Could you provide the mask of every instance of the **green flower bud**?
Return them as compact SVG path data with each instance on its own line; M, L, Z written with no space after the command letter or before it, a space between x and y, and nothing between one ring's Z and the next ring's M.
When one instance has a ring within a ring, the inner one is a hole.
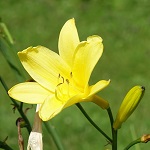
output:
M145 87L141 86L134 86L127 94L124 99L120 107L115 120L113 126L114 129L116 130L120 128L123 122L125 122L128 118L133 112L135 110L143 96L144 95Z

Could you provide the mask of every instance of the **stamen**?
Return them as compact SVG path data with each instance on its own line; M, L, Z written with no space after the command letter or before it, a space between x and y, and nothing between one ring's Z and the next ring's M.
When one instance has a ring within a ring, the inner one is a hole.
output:
M64 83L64 77L61 76L62 80L62 83Z
M69 79L66 79L67 84L69 84Z
M72 79L73 74L71 71L70 76Z
M62 76L59 74L58 77L59 78Z
M69 79L66 79L67 87L68 85L67 89L67 93L68 97L70 97L69 88L69 82L70 84Z
M70 94L71 90L70 92L71 88L70 90L70 79L67 79L62 76L61 75L60 73L58 76L58 83L55 90L55 95L56 99L62 102L65 100L69 99L71 97ZM72 78L72 71L70 74L70 78Z
M64 83L64 78L63 75L62 77L60 73L58 76L58 83ZM62 81L60 82L59 80L61 77Z
M57 100L61 101L61 100L58 96L58 92L57 94L58 88L62 83L59 83L56 87L55 92L55 96Z

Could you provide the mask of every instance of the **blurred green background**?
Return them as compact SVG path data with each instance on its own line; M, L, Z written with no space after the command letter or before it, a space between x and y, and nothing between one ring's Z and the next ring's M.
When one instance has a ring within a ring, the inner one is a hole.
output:
M120 104L128 90L135 85L142 85L146 87L146 91L144 97L136 110L133 114L123 125L119 133L118 149L121 150L131 141L141 136L142 135L150 132L150 103L149 99L150 95L150 73L149 69L150 63L149 59L150 55L150 4L149 0L127 0L125 1L115 0L36 0L0 0L0 16L3 22L5 22L15 41L16 52L24 49L30 46L43 45L57 52L58 51L57 46L59 33L64 23L69 19L74 17L76 21L76 25L80 36L80 40L86 40L87 37L94 34L100 35L103 39L104 47L104 52L91 77L91 84L103 79L111 79L111 84L104 90L99 93L103 98L108 100L114 115L115 116ZM83 116L76 106L72 106L65 110L56 117L50 121L54 126L58 132L66 150L70 149L73 150L103 150L108 148L106 139L95 130ZM15 115L12 110L11 102L1 84L0 86L0 140L3 141L7 135L8 137L7 144L10 145L14 150L18 149L17 140L17 128L15 125L15 120L20 116L16 111ZM94 121L111 136L109 121L106 111L102 110L92 103L83 103L84 107ZM18 82L15 76L1 52L0 54L0 75L6 82L9 88ZM57 149L52 139L43 126L43 132L44 150L55 150ZM135 146L130 150L148 150L150 146L150 143ZM31 123L33 123L34 109L27 111L27 115L30 119ZM24 128L22 131L26 144L28 135ZM30 107L28 104L26 107Z

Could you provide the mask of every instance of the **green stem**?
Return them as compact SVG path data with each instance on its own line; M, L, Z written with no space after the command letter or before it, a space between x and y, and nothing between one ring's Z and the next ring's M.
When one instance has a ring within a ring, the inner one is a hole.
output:
M107 110L107 112L109 116L111 126L112 134L113 136L113 123L114 121L111 109L110 110L110 106Z
M4 23L3 22L2 23L0 19L0 27L4 34L6 36L8 41L12 44L14 44L13 38L12 38L11 34L10 34L8 29Z
M117 150L117 130L114 130L113 128L113 137L112 135L113 139L112 146L112 150Z
M28 133L30 133L32 129L30 123L28 119L24 113L22 109L23 108L23 104L21 101L20 106L14 99L10 98L14 104L15 108L17 108L18 111L26 123L28 125L26 127L28 131ZM0 82L1 82L3 86L7 93L8 90L8 87L7 86L1 77L0 78Z
M12 148L8 146L5 142L0 141L0 148L6 150L14 150Z
M117 150L117 130L114 130L113 125L114 120L113 117L112 112L110 108L110 106L107 110L110 120L111 125L112 137L113 141L112 139L112 150Z
M17 107L17 109L25 122L26 122L27 126L26 127L28 131L28 133L30 133L32 129L29 121L22 109L22 107ZM22 106L23 104L21 101L20 105ZM11 97L12 101L15 101L12 99Z
M135 140L130 143L129 144L124 150L127 150L134 145L139 143L143 143L141 142L141 138L139 138Z
M80 109L83 114L87 119L99 132L106 138L111 142L112 142L112 140L105 132L101 130L89 116L85 111L81 105L82 104L78 103L75 105Z
M52 137L58 149L59 150L64 150L64 149L61 142L59 137L55 129L50 123L49 121L49 123L45 122L44 123L44 124L48 132Z

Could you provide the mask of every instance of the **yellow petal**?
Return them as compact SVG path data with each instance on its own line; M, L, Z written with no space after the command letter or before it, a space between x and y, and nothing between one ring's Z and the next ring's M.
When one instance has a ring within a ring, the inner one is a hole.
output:
M103 51L103 47L102 40L99 36L91 36L90 38L89 36L86 42L81 42L78 46L75 52L74 58L74 62L72 71L73 73L73 77L78 86L84 88L86 86L87 86L90 76L97 62L101 56Z
M109 85L110 81L111 80L105 81L107 80L102 80L96 83L96 84L89 87L90 91L89 96L91 96L97 93Z
M59 38L59 44L58 42L59 52L60 56L66 61L69 66L72 66L73 55L76 48L79 43L79 39L77 31L75 24L75 20L73 19L71 19L67 21L64 25L60 33Z
M98 105L103 109L107 109L109 107L109 103L107 101L96 95L92 95L96 93L98 92L95 91L94 93L94 89L90 94L91 94L90 96L89 93L86 93L78 94L71 98L65 103L64 108L68 107L74 104L82 102L93 102Z
M35 82L24 82L26 83L21 83L14 86L8 91L9 96L12 97L12 98L25 103L36 104L43 103L44 99L45 100L48 95L53 94L51 93L47 90L45 89L37 83Z
M43 104L42 104L39 111L39 115L42 120L45 121L49 120L59 113L62 109L64 105L63 103L55 98L55 95L53 95L48 97L47 96L47 100L46 98Z
M35 81L36 81L44 87L54 92L56 85L58 85L58 79L60 75L64 77L64 78L70 76L70 69L57 53L54 52L46 48L41 46L36 46L38 47L30 47L23 51L18 53L20 59L23 65L26 70Z
M65 103L64 108L66 108L74 104L87 101L88 100L84 98L86 98L86 95L84 94L77 94L79 95L75 95L75 96L71 98Z
M71 98L67 101L62 101L55 98L57 97L53 96L49 96L44 102L40 108L39 114L41 119L44 121L50 120L51 119L55 116L65 108L66 108L72 105L80 102L86 101L88 100L84 99L83 100L84 94L81 94L77 95Z

